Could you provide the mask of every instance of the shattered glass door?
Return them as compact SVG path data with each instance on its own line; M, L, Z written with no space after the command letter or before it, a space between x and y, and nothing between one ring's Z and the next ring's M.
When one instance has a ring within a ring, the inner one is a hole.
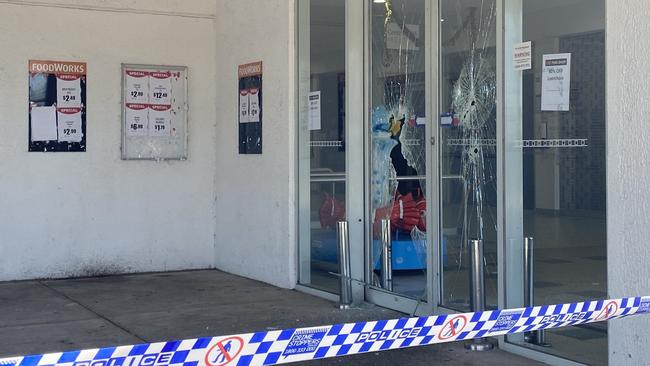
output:
M473 240L483 240L484 252L486 304L489 309L497 306L497 218L496 103L496 0L440 0L440 34L439 121L440 143L439 148L441 231L440 236L441 304L446 307L463 311L470 310L470 279L469 275L470 257L468 241Z
M427 300L427 274L426 207L427 194L425 190L426 174L426 157L425 130L426 126L425 53L425 0L387 0L383 3L371 3L371 58L370 97L371 101L370 146L370 213L373 224L371 231L371 268L374 275L374 285L419 300ZM382 266L382 220L389 226L391 255L390 266ZM385 273L392 279L392 286L387 286L382 279Z

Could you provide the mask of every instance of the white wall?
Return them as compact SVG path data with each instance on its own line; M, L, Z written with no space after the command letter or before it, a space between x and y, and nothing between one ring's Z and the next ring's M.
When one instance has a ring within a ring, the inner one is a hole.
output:
M215 261L217 268L284 287L293 287L296 281L295 164L296 156L295 89L294 0L217 0L216 38L218 70L217 75L217 124L218 142L217 147L216 248ZM263 155L238 155L237 97L238 93L237 65L262 60L264 72L263 79L264 96L263 107Z
M106 0L0 0L0 3L15 4L26 4L32 6L43 6L48 7L55 6L63 8L112 11L119 12L152 14L152 13L184 16L204 18L213 18L215 14L216 4L215 0Z
M650 93L650 75L647 70L650 57L650 3L646 0L607 0L607 30L608 136L607 172L608 268L608 284L610 297L650 295L650 190L648 186L650 175L650 104L648 100ZM609 365L647 365L650 359L649 315L609 322Z
M213 200L216 159L215 104L215 85L214 0L193 1L175 0L12 1L0 0L0 7L0 149L0 280L77 276L126 272L213 267L215 205ZM120 161L121 97L120 63L185 65L189 67L189 160L181 162ZM87 153L27 153L28 125L28 84L27 63L30 58L88 62L88 102Z

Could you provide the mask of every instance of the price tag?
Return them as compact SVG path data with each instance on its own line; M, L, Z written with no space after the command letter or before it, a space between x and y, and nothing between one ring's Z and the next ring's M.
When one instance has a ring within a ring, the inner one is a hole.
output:
M149 104L166 105L171 105L171 72L151 72L149 82Z
M81 109L77 108L60 108L57 110L58 128L58 142L81 142L83 136L82 129Z
M241 90L240 93L240 99L239 106L240 111L239 122L242 123L246 123L250 122L249 107L249 91L247 90Z
M151 105L149 112L149 136L156 137L167 137L171 135L171 108L168 106L163 106Z
M127 104L125 111L125 129L127 136L146 136L148 128L148 108L146 104Z
M149 73L144 71L130 70L126 70L126 75L125 82L126 86L125 95L125 102L133 104L145 104L149 102Z
M80 77L77 75L72 75L62 74L57 76L57 108L81 108L81 88Z
M249 96L249 122L260 122L260 114L259 93L259 89L251 89Z

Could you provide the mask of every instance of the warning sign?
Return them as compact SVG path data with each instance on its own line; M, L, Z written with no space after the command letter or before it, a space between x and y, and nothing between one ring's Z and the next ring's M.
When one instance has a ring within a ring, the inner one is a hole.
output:
M618 304L614 301L609 301L605 306L601 312L597 317L596 320L602 321L610 318L614 315L615 315L619 308Z
M205 358L205 364L211 366L222 366L229 365L242 351L244 344L244 340L239 337L229 337L219 341L207 351Z
M439 333L438 338L442 340L445 340L453 338L456 336L464 329L468 322L466 317L463 314L458 316L454 317L446 323Z

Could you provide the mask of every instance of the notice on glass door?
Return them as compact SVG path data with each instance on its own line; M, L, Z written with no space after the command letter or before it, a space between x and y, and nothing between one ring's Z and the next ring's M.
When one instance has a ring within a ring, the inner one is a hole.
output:
M315 91L308 94L309 108L309 130L321 130L321 91Z
M571 66L571 53L564 53L562 54L549 54L543 56L542 88L541 107L541 111L569 111L570 105Z
M513 57L514 63L514 67L515 71L519 71L530 70L532 67L532 42L528 41L514 45L514 53Z

